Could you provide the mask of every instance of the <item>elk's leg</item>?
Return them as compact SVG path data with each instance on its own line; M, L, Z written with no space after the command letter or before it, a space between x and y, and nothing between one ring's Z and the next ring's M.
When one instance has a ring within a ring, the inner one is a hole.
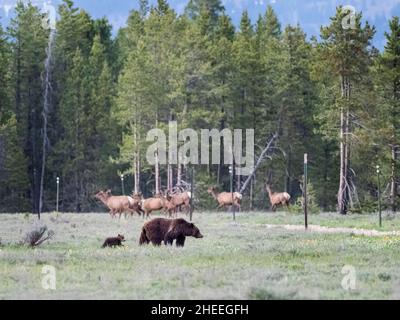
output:
M128 212L130 214L131 218L135 212L135 210L131 208L130 209L129 207Z
M186 201L185 204L186 212L186 214L187 216L190 212L190 208L191 210L190 205L190 201Z
M144 212L142 208L138 205L135 211L136 211L136 212L139 216L140 218L143 213L143 217L145 213Z

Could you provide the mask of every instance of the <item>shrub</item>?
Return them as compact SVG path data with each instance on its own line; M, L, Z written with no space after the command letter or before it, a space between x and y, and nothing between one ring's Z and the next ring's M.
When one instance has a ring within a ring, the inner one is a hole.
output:
M24 238L23 242L31 247L35 247L38 246L47 240L48 240L54 236L54 232L52 230L48 230L47 226L36 223L32 226L32 227L30 231L27 232Z
M313 214L320 213L320 209L317 203L316 198L316 193L312 183L309 182L307 185L307 204L308 212ZM301 194L296 200L294 204L290 208L290 212L301 213L302 213L304 209L302 208L304 207L303 202L303 197ZM303 190L303 188L301 185L301 189Z

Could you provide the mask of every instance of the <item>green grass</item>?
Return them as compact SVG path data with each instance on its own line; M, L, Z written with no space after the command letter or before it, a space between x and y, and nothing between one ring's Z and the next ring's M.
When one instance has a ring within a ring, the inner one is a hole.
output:
M283 213L239 213L234 224L230 214L210 212L194 213L194 220L205 237L201 239L188 238L184 248L168 247L138 246L138 239L143 220L137 217L113 220L106 214L45 214L42 220L56 233L52 240L33 250L18 244L35 219L34 216L0 214L0 299L396 299L400 298L400 237L377 237L355 236L351 234L327 234L289 231L282 229L268 229L265 224L302 224L302 216ZM334 214L310 215L310 223L333 227L352 227L379 230L376 215L353 215L345 217ZM57 272L57 289L53 291L41 289L42 267L47 264L53 265ZM344 276L341 272L344 265L352 265L356 271L356 290L345 291L340 284ZM99 248L105 238L122 232L127 240L124 248L104 249ZM400 230L400 217L384 221L383 230Z

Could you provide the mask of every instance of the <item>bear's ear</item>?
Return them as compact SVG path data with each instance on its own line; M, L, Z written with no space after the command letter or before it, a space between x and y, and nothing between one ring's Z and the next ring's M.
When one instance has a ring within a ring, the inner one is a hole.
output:
M195 226L194 223L191 223L191 227L194 227Z

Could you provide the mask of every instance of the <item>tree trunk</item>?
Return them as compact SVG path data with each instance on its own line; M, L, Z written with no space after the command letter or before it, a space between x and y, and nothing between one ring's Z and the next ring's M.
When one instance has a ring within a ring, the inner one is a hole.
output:
M181 185L182 177L182 166L180 162L180 159L178 159L177 170L177 186L180 186Z
M347 194L346 190L347 190L346 184L347 176L346 167L347 169L346 160L346 154L345 129L345 113L343 109L341 111L341 115L340 138L340 175L338 195L338 210L340 214L347 214Z
M236 179L236 183L237 185L236 190L240 190L241 186L241 159L239 159L239 166L237 168L237 172L235 173ZM235 161L233 161L233 165L235 168Z
M270 149L274 144L276 139L278 138L278 134L276 132L272 137L267 144L267 145L261 153L254 167L252 172L247 178L241 187L239 193L243 194L251 180L254 176L259 167L263 161L266 155Z
M287 175L285 179L285 192L292 194L291 191L291 179L290 179L292 172L291 174L292 158L292 153L290 148L288 154L287 168L287 172L286 170Z
M349 179L348 175L349 169L349 146L348 142L349 130L349 108L348 104L349 96L349 84L346 77L343 76L341 85L342 93L342 103L345 103L346 106L341 105L340 122L340 177L338 195L338 212L341 214L347 214L349 201Z
M140 135L138 131L139 120L135 122L133 132L134 130L134 151L133 149L134 157L133 169L134 173L134 192L135 194L140 192L140 151L139 147Z
M134 193L136 194L140 192L140 160L138 157L135 159L134 168Z
M253 209L253 194L254 182L254 178L253 176L250 182L250 205L249 203L250 211L254 210Z
M396 145L391 145L391 181L390 196L390 200L391 210L393 214L395 214L397 210L396 202L397 198L397 174L396 170L397 154L398 146Z
M159 163L158 150L156 153L155 174L155 192L157 195L160 191L160 183L159 176L160 178L159 171Z
M160 193L160 180L159 163L159 159L158 148L155 155L156 159L155 168L155 193L158 194ZM156 118L156 128L158 128L158 111L157 109Z
M221 169L221 163L219 163L217 169L217 185L221 184L220 183Z
M168 190L172 189L170 188L171 182L170 170L171 166L169 162L169 161L168 159L167 170L167 190Z
M324 180L323 188L322 207L324 211L327 211L328 209L328 201L327 203L328 195L328 191L329 193L328 186L328 171L329 161L330 159L329 154L328 147L325 147L324 152L324 160L325 160L323 164L323 182Z
M77 170L75 168L74 175L74 184L75 198L75 202L74 207L76 212L79 212L79 181L78 176L79 174Z

